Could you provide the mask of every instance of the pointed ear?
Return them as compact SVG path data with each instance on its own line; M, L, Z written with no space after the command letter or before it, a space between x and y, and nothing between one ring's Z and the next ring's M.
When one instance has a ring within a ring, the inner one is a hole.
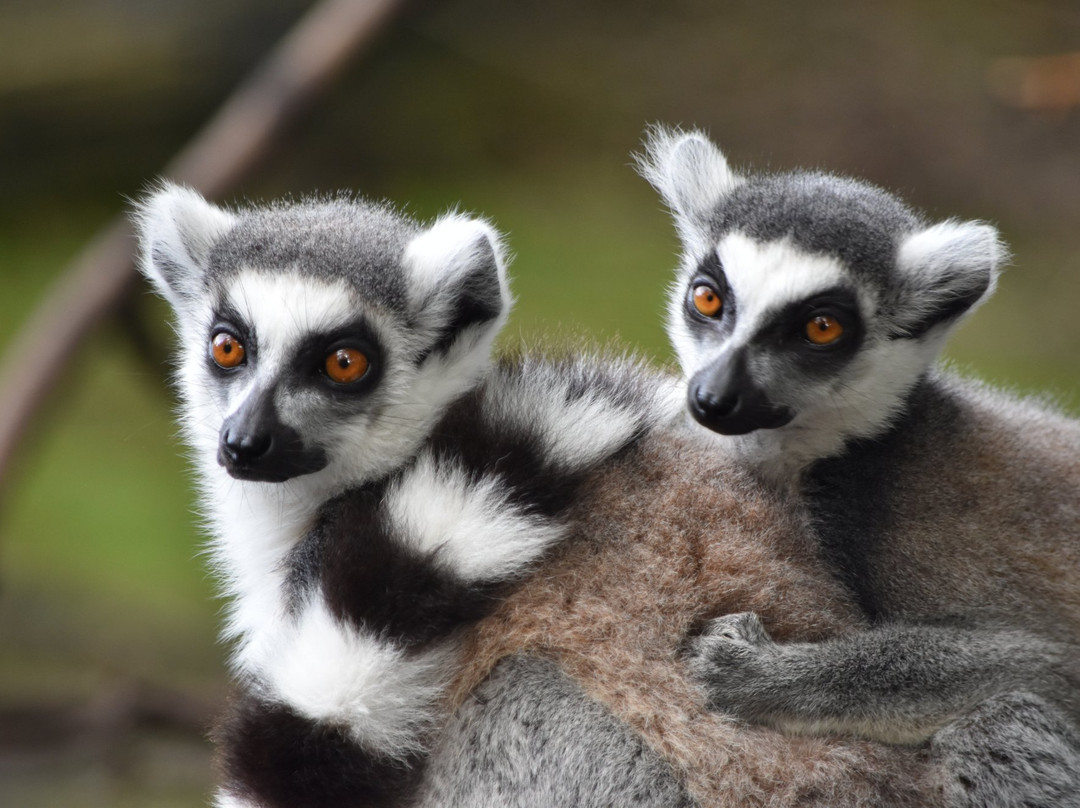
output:
M725 157L715 145L700 131L687 132L658 125L650 128L646 133L645 154L636 156L638 171L659 193L672 212L675 222L684 245L695 251L711 240L707 226L719 201L734 188L743 182L730 168Z
M1009 255L995 227L981 222L961 222L950 220L910 234L900 244L897 256L897 263L906 293L898 324L903 336L916 337L938 326L952 327L992 293L1003 265Z
M424 354L448 353L458 342L473 346L482 339L489 345L506 322L512 303L507 277L503 243L497 231L487 222L457 214L451 214L441 218L407 245L403 261L411 280L409 292L411 307L420 315L417 320L431 328L431 341Z
M193 190L169 183L165 183L136 207L133 217L141 245L140 269L175 309L180 309L198 297L203 290L203 278L210 249L236 222L235 215L209 203Z

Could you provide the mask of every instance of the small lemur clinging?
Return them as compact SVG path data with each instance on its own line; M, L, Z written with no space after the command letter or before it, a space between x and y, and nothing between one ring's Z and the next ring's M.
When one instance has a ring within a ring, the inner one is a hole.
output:
M994 287L1004 253L995 229L983 223L951 221L930 225L891 194L858 181L813 172L739 177L705 135L657 128L652 133L640 167L671 208L685 252L670 297L668 328L686 379L687 406L693 418L718 435L716 442L774 485L802 497L825 558L874 625L866 632L816 644L773 643L754 614L732 615L713 623L697 643L695 663L714 704L747 719L794 731L841 732L902 742L919 742L989 697L1014 697L1023 705L1052 703L1076 720L1080 704L1080 424L1037 402L1017 399L933 368L947 335ZM1080 752L1076 732L1062 725L1058 750L1064 756ZM1080 795L1080 773L1067 786Z
M862 741L794 738L737 725L707 710L677 659L680 640L692 623L734 610L760 610L785 639L815 640L862 625L853 604L807 544L796 515L682 427L672 379L627 361L511 359L490 363L490 347L510 308L500 241L487 223L452 214L425 227L383 206L342 198L233 211L213 206L186 189L165 185L138 212L144 271L176 311L183 426L194 455L215 565L231 602L226 635L233 643L237 694L218 731L222 808L365 805L738 805L753 799L772 805L932 804L951 761Z

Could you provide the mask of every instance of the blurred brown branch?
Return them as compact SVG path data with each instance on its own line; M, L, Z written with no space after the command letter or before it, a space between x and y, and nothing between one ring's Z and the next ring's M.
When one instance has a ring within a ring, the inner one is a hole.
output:
M262 64L233 92L216 114L164 170L163 176L191 186L210 198L219 198L252 172L287 125L325 89L353 57L374 41L396 12L405 7L405 0L322 0L302 18ZM2 493L17 445L90 329L116 309L135 277L133 259L135 248L128 223L121 217L102 230L72 262L8 347L0 367L0 489Z
M0 755L14 752L27 753L39 750L46 752L61 752L65 747L118 742L136 729L161 727L199 738L205 738L219 709L219 700L140 681L120 682L85 703L52 703L0 708Z
M1006 104L1025 110L1063 112L1080 105L1080 51L1052 56L1024 58L1019 57L999 59L992 64L988 72L988 81L992 92Z

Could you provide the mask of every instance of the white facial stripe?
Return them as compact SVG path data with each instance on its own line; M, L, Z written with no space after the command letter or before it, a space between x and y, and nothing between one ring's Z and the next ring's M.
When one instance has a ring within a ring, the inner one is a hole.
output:
M737 303L738 313L733 339L738 342L747 339L760 328L769 313L784 305L802 300L842 284L846 277L843 265L832 257L806 253L788 240L760 243L737 231L724 237L717 246L717 253Z
M296 622L287 629L279 647L268 658L262 671L272 697L281 700L306 718L347 726L351 734L360 742L397 757L416 751L424 728L432 719L434 706L442 693L447 672L455 657L455 650L445 646L413 656L374 635L338 621L320 598L306 604Z
M226 300L254 330L258 342L260 366L278 366L290 356L299 342L312 333L331 331L356 321L360 311L355 297L344 283L321 282L311 278L303 278L296 272L266 273L245 269L227 287Z
M715 353L708 345L704 346L700 345L688 323L686 311L687 285L694 276L696 270L696 266L682 268L677 279L668 289L668 304L666 320L666 332L678 358L684 379L690 377L711 356Z
M513 575L563 535L563 529L557 523L524 514L508 500L509 491L496 477L472 481L463 470L453 466L437 465L430 455L426 455L387 493L387 503L398 537L421 552L440 551L440 557L451 564L454 570L467 579L500 578Z

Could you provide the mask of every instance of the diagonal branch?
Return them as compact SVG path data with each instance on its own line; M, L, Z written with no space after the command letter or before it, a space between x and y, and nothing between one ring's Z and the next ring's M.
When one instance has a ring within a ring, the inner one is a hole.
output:
M262 64L226 101L218 112L164 170L164 176L191 186L213 199L221 196L251 173L289 122L342 72L349 60L370 44L405 5L404 0L321 0L296 25ZM61 371L92 327L113 311L135 278L133 259L135 247L127 221L120 217L105 228L69 266L8 347L0 366L0 489L2 493L15 449L36 413L62 375ZM22 359L33 355L33 363Z

